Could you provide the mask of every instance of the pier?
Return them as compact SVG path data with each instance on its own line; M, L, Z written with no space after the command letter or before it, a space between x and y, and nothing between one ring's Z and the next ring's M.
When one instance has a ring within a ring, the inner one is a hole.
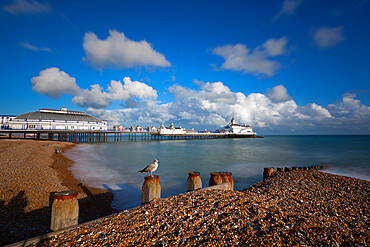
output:
M17 138L43 140L50 140L80 143L92 143L107 142L111 140L116 142L125 141L150 141L173 140L210 139L235 138L264 138L262 136L238 134L222 133L196 133L174 134L159 134L158 132L138 131L139 132L131 131L97 131L75 130L16 130L8 129L6 130L0 130L0 138L10 138L8 139ZM111 136L110 140L107 139Z

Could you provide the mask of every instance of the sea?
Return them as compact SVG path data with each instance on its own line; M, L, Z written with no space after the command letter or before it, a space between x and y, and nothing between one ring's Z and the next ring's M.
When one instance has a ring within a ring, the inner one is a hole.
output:
M328 163L329 167L324 172L352 177L370 181L370 135L354 136L346 135L342 136L324 135L310 136L305 135L299 136L277 136L273 135L262 138L232 139L169 140L157 141L128 141L127 136L120 142L109 141L105 143L85 144L80 144L65 152L65 156L74 161L75 165L70 168L74 176L89 186L104 188L113 192L115 196L112 206L119 210L123 210L139 206L141 202L141 188L145 177L149 173L137 173L156 158L160 161L158 169L153 174L158 175L162 190L162 198L185 193L188 171L200 171L203 187L207 187L211 172L222 171L232 172L235 190L241 190L261 181L264 167L278 167L309 166Z

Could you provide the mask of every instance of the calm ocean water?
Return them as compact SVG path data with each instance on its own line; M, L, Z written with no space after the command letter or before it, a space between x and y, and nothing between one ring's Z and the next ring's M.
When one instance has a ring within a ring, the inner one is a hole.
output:
M162 189L162 198L186 192L186 182L189 171L200 171L203 185L208 187L209 173L215 171L232 171L236 190L241 190L262 180L263 168L269 166L279 167L324 164L331 165L325 172L370 180L370 136L267 136L262 139L225 139L203 140L157 141L113 142L98 144L82 144L66 152L65 155L76 163L71 170L75 176L88 185L112 190L115 194L115 199L113 206L120 210L134 207L140 205L141 195L141 188L146 174L137 172L155 159L160 161L159 169L153 174L159 175Z

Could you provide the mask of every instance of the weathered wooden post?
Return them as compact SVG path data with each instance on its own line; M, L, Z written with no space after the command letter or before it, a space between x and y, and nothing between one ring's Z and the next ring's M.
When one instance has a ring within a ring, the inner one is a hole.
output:
M72 226L78 225L79 211L79 207L77 198L78 192L73 190L65 190L67 191L58 192L53 195L53 201L51 213L51 224L50 229L55 231Z
M232 173L230 172L220 172L221 177L222 179L222 183L229 183L230 185L230 189L233 190L234 190L234 184L232 176Z
M187 181L187 192L200 189L202 188L202 183L200 175L200 173L195 171L193 171L188 173L189 175Z
M267 167L269 168L264 168L263 177L263 179L265 179L272 176L275 171L275 168L271 167Z
M222 183L222 178L220 172L211 172L210 174L211 176L209 182L209 186L217 185Z
M161 187L159 181L159 176L157 175L151 175L153 176L148 175L150 176L145 176L145 180L143 185L142 188L141 204L149 203L150 202L155 199L159 199L161 195Z
M288 172L292 170L290 167L285 167L285 172Z

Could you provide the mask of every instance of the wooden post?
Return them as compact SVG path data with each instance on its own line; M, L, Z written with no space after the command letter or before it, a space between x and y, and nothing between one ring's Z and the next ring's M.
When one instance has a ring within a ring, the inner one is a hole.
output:
M147 176L146 175L144 183L142 186L141 204L143 204L148 203L155 199L159 199L161 195L161 187L159 181L159 176L157 175L149 176L151 175Z
M202 188L202 183L200 175L200 173L195 171L193 171L188 173L189 175L187 181L187 192L200 189Z
M230 185L230 189L233 190L234 190L234 184L232 176L232 173L230 172L220 172L221 177L222 179L222 183L229 183Z
M210 174L211 176L209 182L209 186L217 185L222 183L222 178L220 173L218 172L211 172Z
M275 171L275 168L271 167L267 167L269 168L264 168L263 177L263 179L265 179L272 176Z
M78 192L73 190L65 190L67 191L58 192L53 195L53 201L51 213L51 224L50 229L55 231L72 226L77 225L78 223L79 211L79 207L77 198Z

